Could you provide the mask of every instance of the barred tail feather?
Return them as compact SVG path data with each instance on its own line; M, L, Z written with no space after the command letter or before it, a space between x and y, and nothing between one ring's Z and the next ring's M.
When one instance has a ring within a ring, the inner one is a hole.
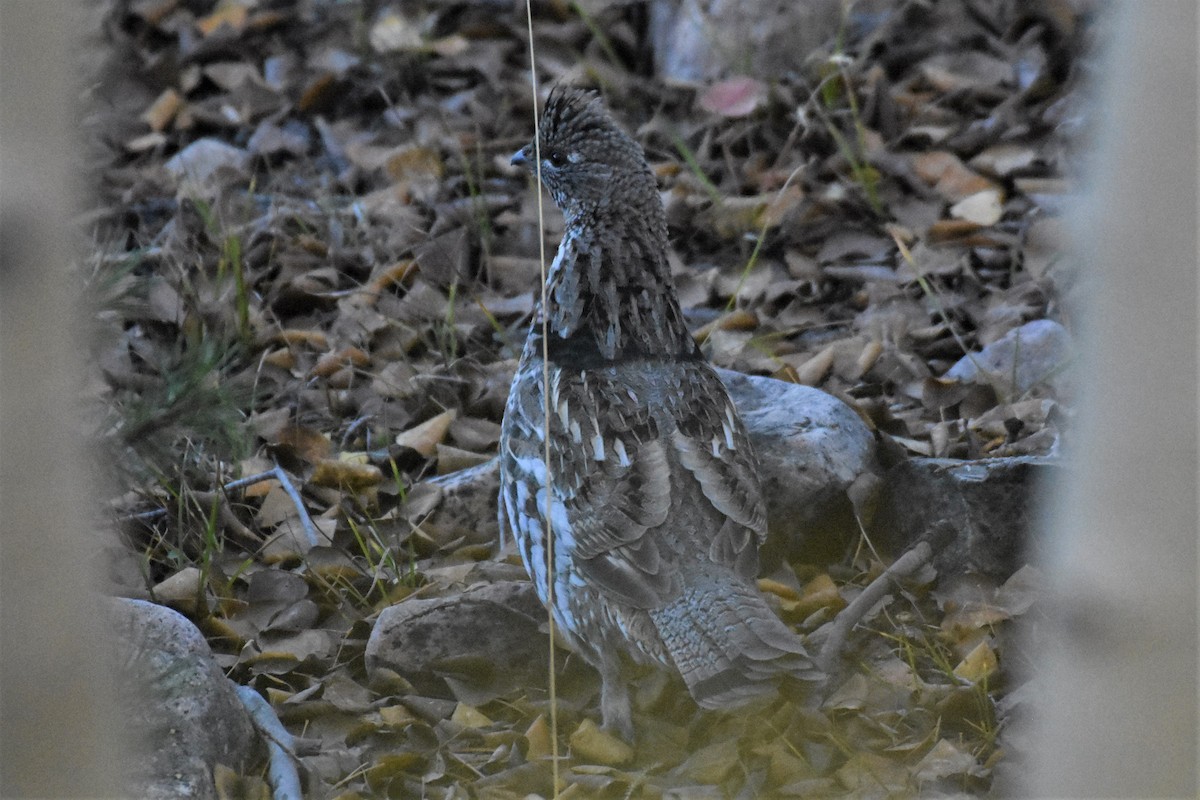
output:
M818 680L819 676L799 637L780 620L752 587L733 581L720 585L692 587L669 605L650 613L660 635L695 701L702 707L712 709L735 707L774 690L781 675L807 681Z

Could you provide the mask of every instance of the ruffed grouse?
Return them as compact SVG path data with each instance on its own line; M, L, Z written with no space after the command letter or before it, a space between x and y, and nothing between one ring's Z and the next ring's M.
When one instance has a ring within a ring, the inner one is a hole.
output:
M705 708L731 707L769 690L780 673L812 679L814 669L799 638L774 615L755 588L759 547L765 535L765 513L753 450L725 388L687 330L669 273L665 211L641 147L618 126L593 93L571 88L552 91L540 123L541 179L565 216L565 233L547 278L548 308L536 312L507 400L500 443L500 523L512 533L540 598L547 603L545 515L549 513L554 541L554 616L564 637L602 676L601 707L605 726L633 739L629 690L622 678L622 656L678 670L696 703ZM550 506L546 504L542 314L548 315ZM534 172L534 147L530 143L511 158Z

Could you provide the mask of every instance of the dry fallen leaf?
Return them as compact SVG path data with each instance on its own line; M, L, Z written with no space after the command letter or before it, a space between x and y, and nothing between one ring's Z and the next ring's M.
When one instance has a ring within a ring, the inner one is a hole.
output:
M737 118L747 116L762 104L766 96L766 88L760 81L744 76L738 76L715 83L702 92L698 100L700 107L707 111L729 118Z
M361 492L380 483L383 478L381 470L372 464L359 463L338 459L322 459L316 463L309 481L313 485L344 489L353 492Z
M975 683L983 682L995 676L998 670L999 666L995 653L986 641L982 641L954 668L953 673L958 678Z
M218 31L221 27L226 26L235 33L239 31L246 25L249 9L245 3L234 0L223 0L212 13L196 21L196 28L205 36L209 36Z
M457 416L457 410L450 409L412 428L397 435L395 439L395 444L411 448L427 458L431 457L435 454L437 445L443 441L449 429L451 423Z
M913 160L913 167L917 175L934 187L936 191L948 200L955 202L982 191L1000 189L993 182L969 169L955 154L944 151L935 151L917 155Z
M982 226L988 226L993 225L1001 219L1003 209L1001 192L996 189L988 189L968 196L951 206L950 213L952 217L972 222Z
M166 88L143 114L142 118L148 124L152 131L159 132L165 129L173 119L184 103L184 98L172 88Z
M629 745L616 737L602 730L590 719L584 719L570 737L570 743L573 758L581 761L614 766L627 763L633 759L634 751Z

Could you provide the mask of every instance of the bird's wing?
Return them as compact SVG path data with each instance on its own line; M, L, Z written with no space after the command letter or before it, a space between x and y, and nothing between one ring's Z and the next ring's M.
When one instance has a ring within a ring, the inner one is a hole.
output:
M578 575L637 607L653 608L674 597L679 587L677 569L681 548L707 553L710 560L752 578L757 570L757 546L765 531L765 513L748 438L717 375L701 361L659 366L669 386L653 410L630 391L628 380L608 381L589 372L576 392L553 394L569 441L562 442L576 456L563 465L566 472L556 479L568 524L562 544L570 548Z
M766 509L758 477L757 462L745 428L716 372L706 363L696 365L679 404L687 412L681 417L672 439L681 464L696 480L703 496L724 518L717 530L706 532L696 540L707 544L709 559L718 564L732 567L746 579L755 579L758 567L758 548L766 539Z

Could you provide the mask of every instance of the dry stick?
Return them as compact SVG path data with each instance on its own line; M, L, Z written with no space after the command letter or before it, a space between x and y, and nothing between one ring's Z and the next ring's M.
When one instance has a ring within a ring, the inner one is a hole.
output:
M548 680L553 797L559 797L559 765L555 661L554 578L554 539L552 525L552 487L550 439L550 413L548 300L545 247L543 205L541 188L540 127L536 70L536 59L533 34L531 0L525 0L530 53L530 68L534 130L534 147L538 227L539 259L541 286L542 372L543 392L545 493L546 589L549 640L548 649Z
M922 541L906 552L873 581L838 615L831 624L817 659L818 668L826 675L831 674L833 666L844 648L851 629L886 595L892 584L912 574L930 560L933 550L929 542Z
M262 545L262 537L245 525L234 513L227 496L224 492L193 491L192 496L198 504L209 506L216 501L220 520L229 530L232 538L237 539L243 546L258 547Z
M221 486L221 492L224 493L271 478L276 476L275 471L271 470L231 481ZM124 520L136 520L145 522L167 514L167 508L158 508L147 511L139 512L119 519ZM206 492L195 492L198 497L211 498L211 494Z
M265 741L269 753L268 780L272 787L274 800L303 800L300 777L296 765L296 755L293 737L282 725L271 706L252 688L234 683L235 692L248 713L255 729Z
M196 491L192 493L201 503L210 503L215 500L218 504L218 512L222 521L244 545L260 546L262 539L239 520L228 505L227 492L275 477L289 496L297 510L308 542L313 546L317 546L320 540L316 529L303 503L301 496L286 473L278 464L272 470L258 473L228 482L222 485L219 492ZM168 509L160 508L130 515L122 519L148 522L166 514Z
M292 483L290 478L278 463L270 473L278 479L296 508L301 520L304 531L310 545L314 547L319 544L319 537L299 493Z

